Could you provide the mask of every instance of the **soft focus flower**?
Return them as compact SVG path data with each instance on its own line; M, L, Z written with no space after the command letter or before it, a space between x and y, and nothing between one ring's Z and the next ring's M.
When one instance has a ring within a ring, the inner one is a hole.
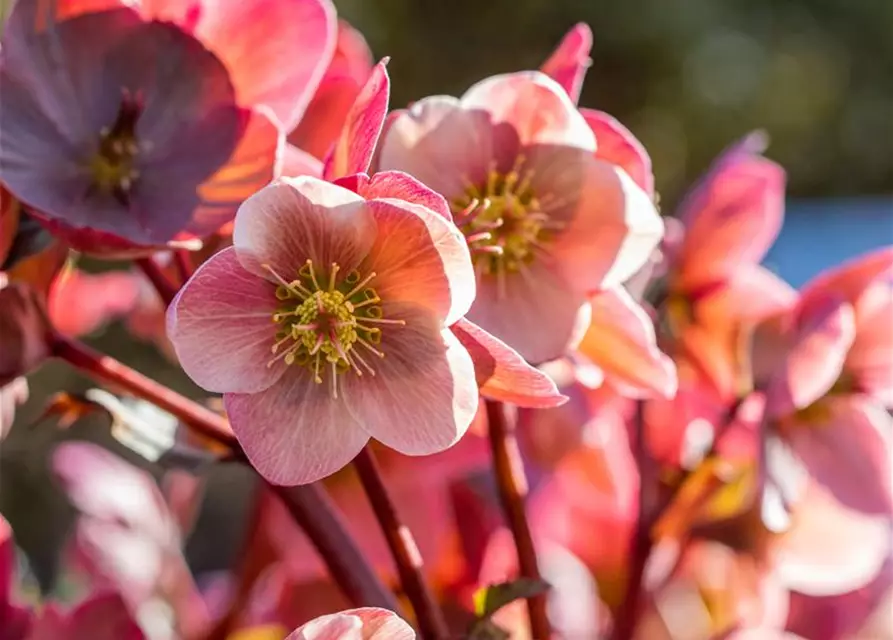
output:
M668 248L667 296L664 306L672 339L687 356L697 360L698 365L709 374L724 399L733 400L748 383L741 379L741 339L753 324L790 304L796 296L790 287L759 264L778 234L783 218L785 173L782 168L760 155L767 143L764 136L755 132L726 150L684 198L679 208L679 215L684 227L684 235L676 246Z
M72 238L89 247L91 239L78 230L88 229L136 244L163 244L184 236L205 236L231 219L239 202L275 177L282 139L281 125L293 127L319 80L333 49L334 11L325 0L194 3L151 1L135 4L114 0L46 3L26 0L16 3L5 29L0 69L3 123L0 150L0 178L15 195L55 223L57 231L72 229Z
M372 54L362 34L342 19L338 25L337 38L334 55L313 97L297 127L288 136L289 142L320 160L324 158L341 131L349 110L372 72L373 64Z
M305 624L290 634L286 640L414 640L417 636L410 626L392 611L372 607L348 610L320 617Z
M813 477L845 505L866 513L893 516L890 439L893 434L893 422L888 411L893 397L893 327L890 322L893 303L893 249L883 249L826 272L804 286L798 303L762 323L754 333L753 360L755 384L766 387L772 424Z
M186 372L205 389L224 393L228 417L250 460L270 481L286 484L309 482L333 473L349 462L371 437L410 456L428 454L450 447L465 432L477 408L478 394L472 359L447 327L464 315L475 293L469 253L457 229L442 217L425 207L390 199L364 199L351 191L310 177L282 179L246 201L236 219L233 248L222 251L202 266L181 292L168 311L168 333Z
M620 168L595 156L596 138L561 86L540 72L522 72L489 78L472 87L460 100L442 95L423 99L395 117L384 133L379 161L380 168L404 170L445 196L472 252L479 292L468 318L509 344L532 363L558 358L577 341L590 316L587 293L619 284L639 269L661 237L663 226L647 194Z
M5 284L1 281L6 277L0 273L0 352L0 387L3 387L15 379L28 373L39 366L50 355L49 338L51 327L42 303L37 293L28 287L19 283Z

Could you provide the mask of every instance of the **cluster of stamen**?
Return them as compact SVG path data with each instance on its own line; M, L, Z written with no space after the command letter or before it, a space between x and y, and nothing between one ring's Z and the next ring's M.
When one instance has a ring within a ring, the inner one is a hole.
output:
M339 374L352 371L358 376L376 374L367 357L385 358L385 354L378 348L382 338L382 327L389 325L403 326L405 321L384 318L380 298L374 288L368 286L377 275L373 272L364 277L354 269L339 279L341 269L337 263L331 263L327 275L308 259L295 278L289 281L268 265L263 265L279 283L275 294L281 304L271 320L279 326L268 367L283 360L286 364L304 366L310 370L316 383L322 384L326 375L331 381L332 396L337 397L337 379Z
M464 233L478 273L503 275L508 272L520 272L540 254L549 253L546 245L554 232L562 228L562 224L543 212L544 198L536 194L532 186L533 173L529 170L521 171L525 161L520 155L509 172L498 172L493 164L483 185L467 184L464 195L451 202L457 224Z
M135 169L135 161L140 149L136 135L136 123L143 109L143 98L138 94L134 94L125 89L122 94L122 101L114 123L110 126L102 127L97 153L90 159L90 167L93 178L92 189L111 195L123 206L128 206L131 190L140 173Z

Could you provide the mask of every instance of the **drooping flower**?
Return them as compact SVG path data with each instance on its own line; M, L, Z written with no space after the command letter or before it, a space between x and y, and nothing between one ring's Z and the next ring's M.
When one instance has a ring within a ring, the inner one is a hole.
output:
M137 3L109 0L96 2L24 0L16 3L5 29L0 60L0 114L0 178L16 196L36 209L59 231L88 249L101 245L159 245L185 237L203 237L231 219L239 202L275 177L283 135L280 126L293 127L319 80L333 49L335 20L327 0L184 3L160 0Z
M309 482L333 473L349 462L372 437L410 456L428 454L450 447L465 432L477 408L478 394L472 359L447 327L462 317L474 297L474 281L468 251L457 229L442 217L421 206L388 198L366 200L350 190L312 178L305 177L278 181L247 200L237 214L233 247L222 251L205 263L180 293L168 311L168 332L184 369L201 387L223 393L231 424L253 465L272 482L291 484Z
M893 248L876 251L822 274L803 287L800 298L792 307L765 320L754 332L752 352L754 383L766 389L771 426L788 444L813 477L846 506L865 513L893 515L893 488L890 484L891 463L890 440L893 431L888 410L893 403L893 328L890 321L893 303Z
M298 125L288 136L289 142L322 161L335 140L339 136L349 111L364 85L371 75L374 63L371 52L362 34L342 19L338 25L337 38L334 55L307 109Z
M531 362L540 363L560 356L579 339L589 317L588 293L619 284L640 268L660 239L664 227L647 194L621 168L596 156L596 138L561 86L540 72L523 72L491 77L473 86L461 99L444 96L426 97L392 119L383 136L378 168L404 170L445 196L472 252L479 292L468 318L515 348Z
M316 618L297 629L288 636L286 640L415 640L416 634L408 624L393 612L385 609L368 607L348 610Z

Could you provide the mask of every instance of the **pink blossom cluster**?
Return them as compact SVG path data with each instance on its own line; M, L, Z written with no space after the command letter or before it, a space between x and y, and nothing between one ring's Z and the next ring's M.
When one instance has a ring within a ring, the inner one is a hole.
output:
M672 210L660 210L649 153L628 128L606 112L578 106L593 39L587 25L574 26L540 68L485 77L458 97L436 94L392 110L386 58L376 63L362 35L337 16L329 0L16 0L4 27L0 52L0 437L5 437L29 395L28 375L53 358L66 361L103 386L82 396L60 389L43 412L66 428L94 412L112 415L111 435L155 475L95 444L65 441L51 455L52 472L78 514L60 570L78 579L77 595L38 595L24 587L10 525L0 516L0 639L408 640L412 638L619 640L874 640L893 639L893 246L855 258L795 290L761 264L783 225L785 169L763 156L768 140L758 131L729 146ZM230 568L213 575L195 575L183 553L215 463L252 468L258 488L242 521L245 547ZM150 342L208 395L193 401L77 341L118 320L135 340Z

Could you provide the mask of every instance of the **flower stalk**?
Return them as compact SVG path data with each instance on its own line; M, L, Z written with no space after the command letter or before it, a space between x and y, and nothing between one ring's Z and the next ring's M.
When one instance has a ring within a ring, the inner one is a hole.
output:
M514 421L507 419L504 404L487 400L486 405L489 438L500 501L517 549L520 573L522 577L542 581L532 536L526 515L524 502L528 493L528 486L517 441ZM548 618L546 593L540 593L527 599L531 633L534 640L548 640L551 636L551 626Z
M377 462L368 444L353 461L364 489L385 536L396 565L403 589L414 609L422 640L446 640L449 635L443 615L423 575L423 562L410 529L401 521L381 476Z

